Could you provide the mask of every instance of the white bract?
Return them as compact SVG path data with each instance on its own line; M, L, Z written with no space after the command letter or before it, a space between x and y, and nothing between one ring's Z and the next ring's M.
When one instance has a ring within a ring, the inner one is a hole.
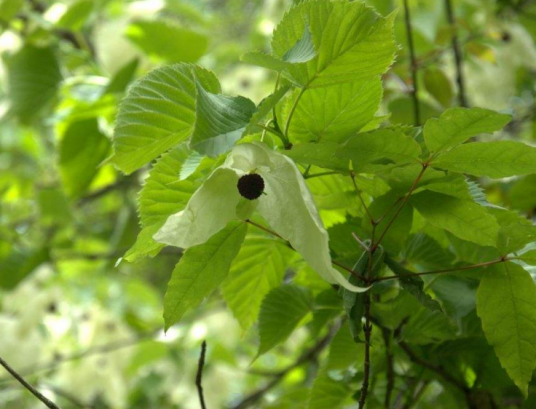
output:
M329 238L314 204L313 198L301 174L294 163L287 157L272 150L262 143L247 143L234 147L223 164L214 171L193 195L183 211L169 217L160 230L155 234L154 239L158 242L183 248L187 248L204 243L212 236L221 230L232 220L248 218L244 213L250 205L254 206L277 234L289 241L292 246L319 275L331 284L339 284L353 292L362 292L368 289L351 285L332 265L328 244ZM256 173L264 179L265 186L264 193L257 199L251 202L241 197L237 188L238 178L250 173Z

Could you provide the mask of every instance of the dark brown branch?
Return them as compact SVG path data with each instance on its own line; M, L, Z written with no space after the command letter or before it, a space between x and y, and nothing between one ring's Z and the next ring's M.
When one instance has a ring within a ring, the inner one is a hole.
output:
M371 300L370 291L365 292L365 309L364 313L365 319L364 329L365 341L364 372L364 376L362 384L360 397L359 402L359 409L363 409L365 405L368 392L369 385L370 371L370 358L371 336L372 326L370 320L370 312Z
M456 69L456 80L458 87L458 94L459 102L460 106L464 107L468 107L466 96L465 85L463 70L463 64L462 53L460 47L458 38L457 25L455 16L451 0L445 0L445 4L448 21L453 30L452 41L452 49L454 54Z
M0 356L0 365L4 367L8 373L30 392L46 406L51 409L60 409L58 406L47 398L31 385L19 374L4 360Z
M253 405L257 402L270 390L279 384L290 371L308 362L314 361L323 350L328 346L336 332L337 332L341 324L335 324L330 329L327 335L320 339L315 345L305 352L292 364L280 371L272 374L274 378L266 384L248 395L241 401L232 408L234 409L244 409Z
M372 282L385 281L387 280L398 279L409 277L413 277L434 274L440 274L461 271L469 270L477 268L484 267L496 264L510 260L510 259L505 257L500 259L481 263L476 264L468 266L458 267L447 269L431 271L424 272L411 274L407 274L391 276L377 278L372 280Z
M386 365L387 369L386 371L387 383L384 404L385 408L388 409L390 408L392 394L395 384L394 358L391 346L391 331L386 328L381 328L382 334L384 341L386 352Z
M420 115L420 109L418 95L418 79L417 75L418 69L418 65L415 53L411 21L410 10L408 4L408 0L404 0L405 20L407 39L409 49L411 65L412 83L413 81L412 91L411 93L413 101L414 109L414 126L420 126L421 122Z
M200 402L201 408L206 409L206 405L203 392L202 382L202 378L205 361L206 349L206 342L204 339L201 346L201 351L198 363L198 368L196 376L196 385Z

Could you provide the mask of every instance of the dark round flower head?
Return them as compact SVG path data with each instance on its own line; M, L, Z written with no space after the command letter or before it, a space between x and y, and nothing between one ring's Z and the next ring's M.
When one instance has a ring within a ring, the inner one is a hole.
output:
M265 186L263 178L259 175L253 173L242 176L238 181L237 186L240 195L249 200L254 200L261 196L264 190Z

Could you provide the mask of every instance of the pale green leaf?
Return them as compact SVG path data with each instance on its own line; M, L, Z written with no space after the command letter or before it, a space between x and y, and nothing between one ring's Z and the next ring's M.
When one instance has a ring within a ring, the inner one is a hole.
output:
M302 95L291 122L289 130L289 135L292 141L326 141L343 142L370 122L377 111L382 97L382 86L380 78L376 77L363 81L342 84L316 89L309 89Z
M477 312L482 321L482 326L488 342L494 347L496 355L510 377L526 397L528 392L528 386L536 365L536 345L534 341L536 337L536 286L530 275L520 266L506 261L501 265L488 269L481 281L477 294Z
M146 53L151 56L155 56L166 60L169 62L196 62L199 58L205 54L208 46L208 37L202 33L186 28L171 20L167 19L161 19L157 20L137 20L130 24L126 31L126 36L135 44Z
M98 124L97 119L89 119L71 123L65 131L61 140L59 150L59 162L61 174L66 193L70 196L75 197L80 195L85 192L98 172L100 163L107 157L111 147L110 141L100 130Z
M243 329L247 330L257 319L262 301L271 290L281 285L288 265L296 253L280 241L269 239L251 238L245 242L231 268L229 275L223 284L222 289L224 299Z
M197 105L195 129L190 142L192 148L205 155L215 157L229 150L241 137L245 127L249 124L251 117L256 109L255 104L250 100L244 97L231 97L208 92L197 82Z
M536 173L536 148L530 146L520 142L510 141L495 141L497 142L472 143L459 146L440 156L431 165L439 168L468 174L476 176L488 176L492 178L499 178Z
M115 130L114 141L115 156L111 159L124 173L130 173L154 159L175 145L185 140L191 136L195 124L196 94L195 79L209 92L217 93L221 91L218 81L214 75L208 71L196 66L188 64L177 64L154 70L133 85L120 106Z
M458 107L446 110L439 118L434 118L427 121L423 131L426 143L430 151L434 153L440 152L456 146L464 142L473 136L484 133L492 133L501 129L511 120L511 116L480 108L462 108Z
M196 152L192 152L186 159L182 165L180 171L179 176L179 180L181 181L188 178L190 176L195 172L201 163L204 157L200 154Z
M481 245L494 246L496 245L499 227L495 218L488 213L485 208L473 202L459 199L455 197L433 192L426 191L412 196L409 201L427 221L432 225L448 231L460 238Z
M168 285L164 301L164 317L166 330L179 321L185 312L199 304L221 284L227 275L232 262L238 253L246 235L247 224L238 221L229 223L227 227L216 234L203 244L189 248L184 254L174 270Z
M412 138L397 130L381 129L376 131L356 135L349 140L339 149L338 156L342 158L352 160L354 168L357 172L367 172L377 170L389 165L412 163L416 163L421 155L421 149L418 143Z
M293 7L284 17L274 32L272 40L272 48L274 56L281 59L302 37L306 27L310 27L312 39L316 52L316 57L305 63L292 65L287 70L292 80L302 87L320 87L374 77L385 72L392 63L396 49L393 33L394 14L385 19L360 2L307 1Z
M259 326L260 344L257 356L264 354L287 339L301 321L312 309L312 297L310 293L307 289L293 285L283 285L273 290L266 296L262 302L259 318Z
M315 57L316 54L310 31L309 26L306 24L301 37L292 48L285 53L282 58L283 61L294 64L297 63L303 63L308 61Z

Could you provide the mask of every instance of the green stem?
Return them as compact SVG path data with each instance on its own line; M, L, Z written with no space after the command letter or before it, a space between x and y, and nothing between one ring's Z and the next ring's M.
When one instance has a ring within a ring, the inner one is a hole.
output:
M285 135L288 139L288 134L290 126L291 121L296 109L299 102L302 96L306 90L307 89L305 86L303 89L302 87L289 113L289 116L287 120L284 132Z

